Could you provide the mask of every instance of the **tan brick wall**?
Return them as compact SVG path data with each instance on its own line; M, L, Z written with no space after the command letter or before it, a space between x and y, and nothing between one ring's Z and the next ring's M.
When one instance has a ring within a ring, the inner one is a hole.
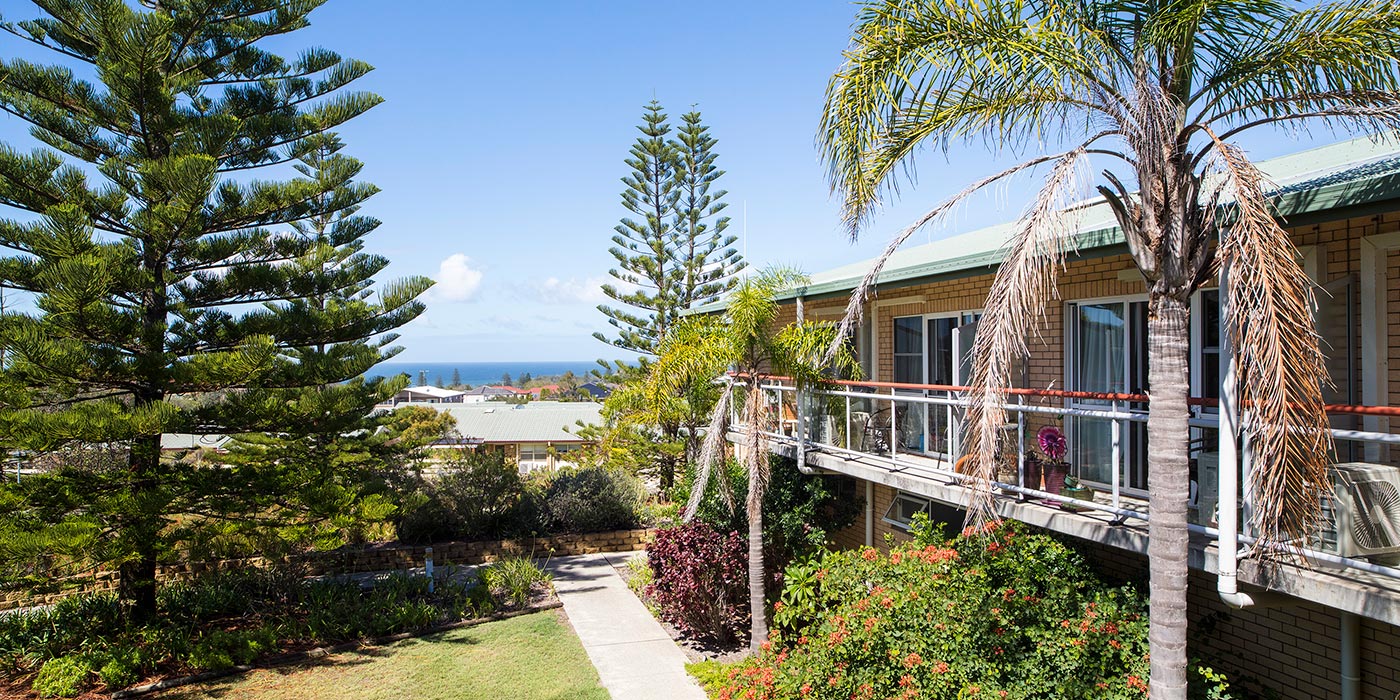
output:
M1218 601L1212 576L1193 571L1190 582L1191 651L1237 677L1253 677L1287 698L1339 698L1340 658L1337 611L1304 600L1285 608L1230 610ZM1064 305L1066 301L1145 294L1143 282L1121 280L1118 272L1135 269L1130 257L1124 254L1072 261L1061 274L1055 299L1048 300L1038 336L1031 339L1027 387L1064 389ZM877 329L877 381L893 381L893 319L900 316L974 310L982 307L993 276L988 274L882 291L872 317ZM1352 309L1359 309L1360 242L1364 236L1400 231L1400 211L1290 228L1297 246L1317 246L1318 282L1323 285L1341 278L1352 277ZM1400 696L1400 627L1365 619L1362 628L1363 698L1394 700ZM1144 585L1148 574L1145 557L1074 539L1071 543L1087 553L1105 574ZM1392 338L1400 338L1400 253L1390 253L1384 262L1388 275L1387 299L1391 304L1386 324ZM875 486L875 544L883 547L887 532L902 540L904 535L881 519L895 492L888 487ZM1400 343L1390 343L1391 370L1387 382L1393 396L1400 396ZM864 543L864 519L837 537L837 541L856 547ZM1360 321L1358 310L1353 342L1359 367ZM1400 421L1392 421L1392 430L1400 430ZM1392 450L1392 459L1400 460L1400 451ZM1341 352L1325 347L1323 352Z
M642 550L653 537L650 529L633 530L492 541L438 543L432 546L435 566L487 563L504 557L523 556L538 558L616 551ZM304 568L308 575L330 575L400 570L424 566L426 547L384 543L377 543L293 556L288 563ZM39 595L18 591L0 591L0 611L33 605L49 604L68 596L87 591L116 590L117 574L111 571L99 571L93 574L69 579L63 592ZM206 572L268 566L274 562L260 558L196 562L160 567L157 580L166 581L187 580Z

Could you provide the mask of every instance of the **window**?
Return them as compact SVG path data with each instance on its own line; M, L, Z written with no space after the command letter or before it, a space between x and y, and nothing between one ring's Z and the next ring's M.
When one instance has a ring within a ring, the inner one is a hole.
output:
M1193 383L1196 395L1204 398L1219 399L1221 385L1220 366L1221 311L1219 290L1213 289L1200 292L1197 308L1198 312L1193 315L1197 326L1191 338L1197 345L1194 360L1199 379Z
M907 530L912 521L914 514L919 513L930 514L931 501L923 497L903 492L898 492L883 517L884 521L903 530Z
M1147 385L1146 303L1141 301L1109 300L1100 302L1082 302L1068 304L1069 352L1065 359L1070 391L1098 393L1145 393ZM1080 479L1100 484L1111 484L1115 470L1119 471L1122 485L1130 489L1146 489L1146 425L1137 421L1121 425L1118 462L1114 462L1113 429L1111 420L1076 416L1065 422L1071 433L1071 460ZM1068 402L1071 408L1101 410L1111 402L1097 399L1073 399ZM1134 404L1120 405L1120 409L1144 411L1146 407Z
M548 446L541 443L539 444L522 444L519 448L519 463L523 470L527 470L546 466L548 462Z
M894 381L900 383L922 383L923 379L923 316L911 316L894 318Z

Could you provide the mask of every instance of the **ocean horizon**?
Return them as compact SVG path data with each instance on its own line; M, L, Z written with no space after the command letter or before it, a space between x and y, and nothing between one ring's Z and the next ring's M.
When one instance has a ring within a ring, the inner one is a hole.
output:
M581 361L458 362L416 362L394 361L384 362L365 373L366 377L390 377L406 373L414 385L420 382L420 372L427 374L427 383L433 385L440 383L445 385L451 383L454 370L458 372L462 383L476 386L501 384L504 375L508 373L513 381L518 381L523 374L528 373L534 377L561 375L568 371L583 377L595 369L601 369L596 360Z

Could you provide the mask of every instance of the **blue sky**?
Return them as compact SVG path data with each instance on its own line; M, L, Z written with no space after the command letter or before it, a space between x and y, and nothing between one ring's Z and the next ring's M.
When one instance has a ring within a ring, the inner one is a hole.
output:
M424 315L402 330L403 361L583 360L620 354L589 335L608 328L595 308L611 262L609 238L623 211L619 198L625 158L645 103L656 96L674 117L696 104L715 137L735 235L747 224L747 257L758 266L779 262L813 272L874 255L897 229L977 176L992 173L1005 161L978 147L922 156L919 183L882 213L855 247L844 237L813 142L827 79L838 66L856 7L834 0L688 3L619 1L510 3L358 0L333 0L311 15L313 26L278 42L285 54L316 44L370 62L378 69L356 85L386 97L386 103L341 129L348 153L365 161L364 178L383 189L363 210L384 221L367 246L393 260L385 278L413 274L437 278ZM1020 210L1024 194L1013 187L973 201L944 230L918 236L917 241L1010 219ZM1254 144L1253 155L1266 157L1300 147L1281 137ZM0 139L22 141L15 119L0 119ZM10 9L6 20L31 16L32 11Z

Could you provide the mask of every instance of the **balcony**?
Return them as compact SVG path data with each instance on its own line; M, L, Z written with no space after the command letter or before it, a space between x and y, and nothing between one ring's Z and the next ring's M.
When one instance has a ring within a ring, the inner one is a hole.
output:
M1250 465L1248 442L1218 438L1239 433L1230 426L1232 410L1211 400L1193 399L1192 438L1191 567L1215 574L1238 575L1238 581L1400 625L1400 483L1400 469L1391 463L1391 445L1400 444L1400 433L1332 429L1339 454L1359 456L1353 461L1338 456L1323 505L1323 523L1314 534L1289 544L1285 557L1258 558L1248 526L1249 498L1236 496L1248 481ZM1145 553L1150 512L1145 490L1146 396L1018 389L1006 392L1009 422L1003 426L1002 458L994 485L994 506L1003 517L1121 549ZM954 506L966 506L971 478L956 469L965 387L877 382L831 382L825 388L800 390L781 378L763 377L760 386L777 419L762 428L772 450L798 459L807 466L882 484L907 494ZM1094 495L1075 498L1049 492L1028 467L1036 429L1049 423L1068 425L1069 454L1076 459L1107 461L1080 468L1080 479L1094 488ZM1378 426L1400 411L1390 407L1328 406L1329 414L1373 417ZM872 516L898 523L898 498L889 512Z

